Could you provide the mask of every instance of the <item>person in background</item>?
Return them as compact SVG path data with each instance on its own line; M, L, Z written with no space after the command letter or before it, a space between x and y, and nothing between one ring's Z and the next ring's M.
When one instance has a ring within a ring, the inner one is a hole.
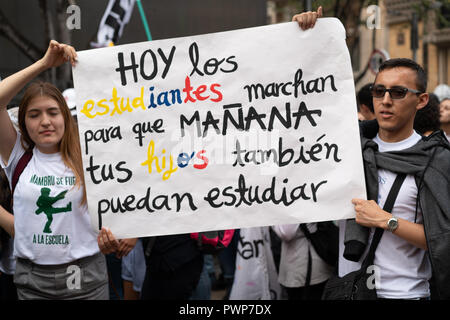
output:
M241 228L238 235L238 241L234 279L228 299L231 300L278 300L282 298L282 291L278 280L278 276L271 248L271 242L270 227L254 227L252 228Z
M212 287L211 282L211 277L209 269L214 262L213 260L213 256L209 254L203 254L204 261L202 271L197 285L192 294L189 298L189 300L211 300L211 291ZM214 268L214 265L211 267Z
M2 168L0 166L0 300L18 300L16 286L14 285L13 278L15 270L15 259L13 255L14 247L14 241L13 237L14 233L13 222L13 216L9 214L12 212L11 191L7 177ZM18 106L7 110L11 120L16 130L18 129L17 116Z
M450 141L450 97L446 97L441 100L440 105L440 116L441 128L444 132L448 140Z
M320 300L322 296L323 290L327 281L333 273L334 269L321 259L310 242L301 229L299 224L291 224L287 225L279 225L271 227L282 240L281 251L281 258L279 268L279 274L278 278L280 283L286 290L289 300ZM317 223L309 223L305 225L309 232L313 233L317 227ZM308 271L310 274L308 278Z
M414 130L420 134L426 136L428 136L435 131L439 130L440 128L439 100L437 96L433 93L429 93L429 101L427 105L423 108L417 111L414 121Z
M218 258L222 272L221 277L223 277L224 287L226 291L223 300L228 300L230 294L234 279L236 264L236 258L237 250L239 235L239 229L237 229L234 234L232 239L229 245L222 251L218 254Z
M136 244L129 254L122 258L121 276L123 281L123 300L139 300L145 276L146 269L146 265L144 252L142 240L138 238Z
M373 104L370 88L372 84L370 83L369 83L365 85L358 91L357 97L358 115L359 120L371 120L375 119L374 109Z
M13 217L9 213L11 210L11 192L7 178L2 168L0 168L0 300L17 300L17 290L13 282L13 277L15 269L15 260L13 256L13 239L14 231L12 228L6 230L2 227L8 228L8 224L10 227L12 223L8 223L8 219L12 221Z

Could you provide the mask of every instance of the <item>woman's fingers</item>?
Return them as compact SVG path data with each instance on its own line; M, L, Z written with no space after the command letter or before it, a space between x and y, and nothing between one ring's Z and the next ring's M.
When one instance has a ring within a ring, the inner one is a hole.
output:
M65 55L66 61L70 61L71 65L74 66L77 60L77 56L76 51L72 46L68 45L63 45L62 49L63 49Z
M65 44L60 43L55 40L51 40L47 51L43 59L47 67L47 68L56 67L68 61L70 62L72 66L75 66L77 59L77 55L75 50L72 46Z
M115 238L110 230L105 228L106 227L102 227L102 228L98 235L98 244L100 249L103 254L108 254L114 252L116 252L119 247L119 243Z
M115 238L110 229L107 229L107 230L106 234L109 241L109 243L110 247L116 250L119 248L119 241Z

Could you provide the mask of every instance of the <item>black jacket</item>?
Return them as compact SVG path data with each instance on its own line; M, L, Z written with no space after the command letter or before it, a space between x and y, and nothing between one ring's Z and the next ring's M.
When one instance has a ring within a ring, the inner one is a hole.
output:
M147 263L151 271L164 272L168 272L176 270L185 264L202 255L195 241L190 238L190 234L176 234L174 235L158 236L155 240L149 257ZM146 246L147 241L144 241L144 249Z
M377 201L378 191L378 167L397 173L404 173L414 175L418 191L418 203L423 213L424 229L436 288L437 298L442 299L450 299L450 145L442 131L437 131L428 137L424 137L415 145L405 150L388 152L379 152L377 144L371 140L376 134L379 126L373 122L362 123L361 131L362 135L361 139L365 174L368 199ZM358 225L353 218L347 221L346 229L344 257L357 262L363 253L368 241L369 228Z

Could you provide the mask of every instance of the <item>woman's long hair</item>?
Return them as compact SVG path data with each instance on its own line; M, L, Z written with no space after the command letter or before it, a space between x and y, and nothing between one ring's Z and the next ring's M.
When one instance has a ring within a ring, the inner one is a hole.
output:
M83 188L83 193L82 204L86 203L86 196L85 183L83 171L81 152L79 137L78 132L78 128L70 112L65 99L57 88L48 82L34 82L25 91L24 95L20 103L18 117L19 127L21 134L21 143L25 150L31 151L35 145L34 141L32 141L28 133L25 122L25 117L28 105L35 97L42 96L48 97L56 101L60 108L64 121L65 128L63 136L59 144L59 151L63 160L65 165L71 169L75 175L76 179L76 186Z

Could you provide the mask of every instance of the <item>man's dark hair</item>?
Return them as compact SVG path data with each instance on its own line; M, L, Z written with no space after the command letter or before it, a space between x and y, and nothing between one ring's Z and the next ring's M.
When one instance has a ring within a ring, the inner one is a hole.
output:
M434 132L440 129L440 119L439 98L435 94L431 93L429 95L429 101L427 105L423 108L417 111L414 121L414 130L423 135L425 132L430 131Z
M357 95L358 109L359 112L359 105L362 104L367 105L370 110L374 114L373 99L370 89L371 83L367 83L369 84L364 85L359 91Z
M384 70L399 67L405 67L410 69L416 72L416 85L418 90L423 93L426 92L427 84L427 77L425 72L423 68L419 64L414 61L410 59L404 58L393 58L395 59L390 59L383 62L380 66L378 73Z

